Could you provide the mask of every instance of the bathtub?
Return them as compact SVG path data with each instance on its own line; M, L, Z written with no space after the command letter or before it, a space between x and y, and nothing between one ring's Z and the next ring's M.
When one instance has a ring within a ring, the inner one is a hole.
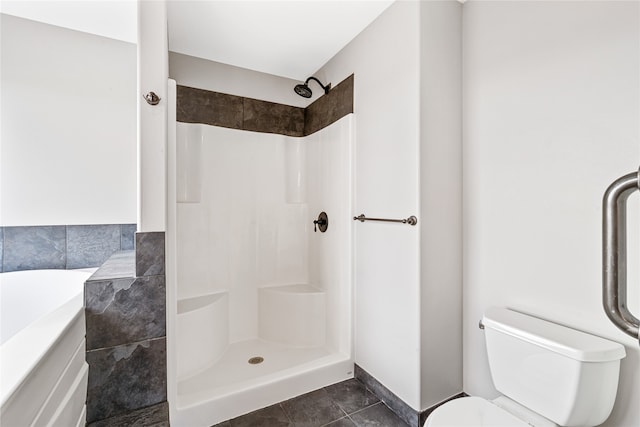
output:
M4 427L51 426L84 426L86 417L86 396L88 373L88 366L85 360L85 331L83 291L84 283L96 269L76 270L40 270L0 273L0 424Z

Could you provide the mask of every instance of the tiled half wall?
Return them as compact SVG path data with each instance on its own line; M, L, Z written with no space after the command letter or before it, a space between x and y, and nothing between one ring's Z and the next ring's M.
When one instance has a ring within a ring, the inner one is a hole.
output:
M145 232L136 234L136 250L118 252L112 256L85 282L86 355L89 371L87 402L87 422L90 427L134 425L168 426L166 352L165 279L164 232Z
M183 86L177 86L177 121L187 123L198 123L243 130L259 132L280 134L300 137L309 135L328 126L348 114L353 113L354 74L353 74L331 89L329 93L320 97L306 108L296 107L265 101Z
M102 225L73 225L0 227L0 272L8 272L22 270L45 269L71 269L93 267L99 267L116 251L134 249L134 236L136 229L136 224L104 224Z

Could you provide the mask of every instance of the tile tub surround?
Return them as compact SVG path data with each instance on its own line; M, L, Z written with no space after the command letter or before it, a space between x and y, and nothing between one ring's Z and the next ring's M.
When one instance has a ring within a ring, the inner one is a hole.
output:
M350 379L288 400L216 425L213 427L284 426L289 427L293 426L362 427L368 426L407 427L407 424L396 415L369 390L363 383L356 379Z
M45 226L16 226L0 227L0 272L39 269L69 269L93 267L98 267L108 259L110 255L119 250L133 249L133 242L136 224L110 224L108 225L67 225Z
M89 365L89 381L87 397L87 423L94 426L117 425L168 425L166 370L166 296L164 266L164 232L155 233L136 233L136 250L119 252L110 257L85 283L85 306L87 351L86 358Z
M38 269L66 269L66 226L28 226L26 227L4 227L3 262L3 272Z
M310 135L328 126L348 114L353 113L354 74L333 87L329 93L320 97L305 109L266 101L226 94L178 85L177 90L177 121L187 123L197 123L243 130L279 134L298 137Z

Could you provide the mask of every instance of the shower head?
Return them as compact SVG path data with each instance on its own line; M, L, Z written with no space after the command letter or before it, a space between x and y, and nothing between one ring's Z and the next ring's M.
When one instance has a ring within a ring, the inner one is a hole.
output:
M304 84L299 84L294 87L294 91L299 95L305 98L309 98L312 96L312 92L308 85L310 80L315 80L324 90L327 95L329 92L331 87L331 83L327 84L326 86L321 83L317 78L313 77L309 77Z
M299 84L295 86L294 91L299 95L305 98L309 98L312 96L312 92L310 88L305 84Z

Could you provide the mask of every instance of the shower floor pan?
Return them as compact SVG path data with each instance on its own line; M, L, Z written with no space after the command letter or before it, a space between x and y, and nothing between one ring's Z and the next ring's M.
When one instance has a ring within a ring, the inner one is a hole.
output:
M256 339L231 344L218 362L205 370L178 382L178 392L175 417L172 421L177 426L208 426L279 402L349 378L353 378L353 362L350 357L339 353L332 353L324 347L306 348L296 348ZM248 360L255 357L261 357L265 360L257 364L251 364Z

